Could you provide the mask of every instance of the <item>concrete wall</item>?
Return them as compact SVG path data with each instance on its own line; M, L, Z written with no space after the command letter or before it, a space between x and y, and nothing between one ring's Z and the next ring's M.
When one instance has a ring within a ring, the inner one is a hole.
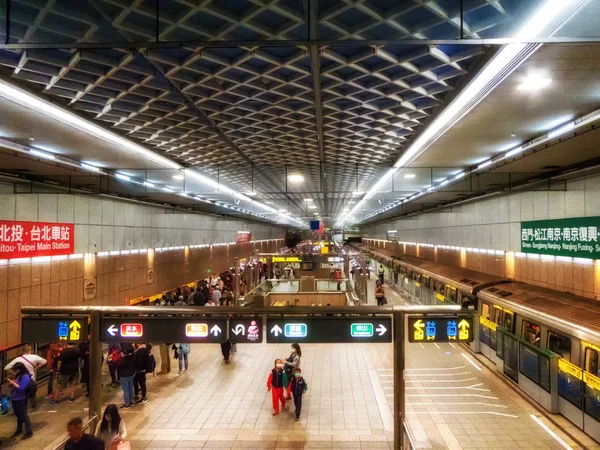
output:
M573 258L520 254L520 221L592 216L600 216L600 175L568 182L565 190L539 191L522 192L454 207L450 212L436 212L378 224L363 228L363 239L386 240L388 230L398 230L398 240L409 244L384 243L380 241L369 241L375 245L385 245L401 254L406 253L489 273L584 296L600 299L600 260L588 260Z
M75 253L81 253L167 247L186 245L236 241L236 231L248 230L252 231L252 238L258 240L284 237L286 229L274 225L260 224L205 215L173 213L173 209L141 205L129 202L66 194L0 194L0 220L63 222L75 224Z

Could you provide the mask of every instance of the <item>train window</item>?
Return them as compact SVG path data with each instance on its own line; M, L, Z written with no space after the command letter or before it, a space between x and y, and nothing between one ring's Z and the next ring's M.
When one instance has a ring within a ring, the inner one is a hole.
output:
M430 289L430 278L427 276L423 276L423 281L422 286L427 289Z
M597 351L591 348L585 348L585 370L590 373L596 376L600 377L600 368L598 362L599 357Z
M495 311L494 316L494 321L497 325L501 325L504 323L503 318L503 312L501 308L495 305L494 306Z
M493 314L494 310L490 306L488 303L483 302L482 304L482 308L481 315L482 317L488 320L493 320Z
M541 328L539 325L523 320L522 323L522 339L523 339L530 344L534 345L538 347L540 346L541 332Z
M421 283L421 274L416 273L415 276L415 281L419 283Z
M437 282L434 280L432 280L431 283L432 291L437 292Z
M456 289L453 288L449 286L446 286L446 296L451 302L456 303Z
M508 310L504 310L504 317L503 326L509 330L511 332L513 332L514 314L512 311Z
M571 340L564 336L555 333L551 331L548 332L547 348L551 351L561 356L564 360L570 361L571 351Z

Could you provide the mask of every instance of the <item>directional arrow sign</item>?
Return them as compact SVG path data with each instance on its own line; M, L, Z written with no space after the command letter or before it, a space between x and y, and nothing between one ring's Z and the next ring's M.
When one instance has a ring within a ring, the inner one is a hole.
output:
M267 343L390 343L393 337L388 331L391 327L391 317L364 317L358 316L353 318L331 317L293 317L287 318L275 317L267 319L267 328L269 332L267 336Z
M34 342L43 343L59 341L66 341L81 342L88 338L88 323L87 318L82 316L72 317L65 316L60 318L55 316L51 318L45 317L23 317L21 323L21 342Z
M210 331L215 337L219 335L221 332L221 328L217 326L219 325L214 325L211 329Z
M113 324L112 323L108 329L107 327L107 332L112 336L114 337L116 334L118 330L118 328Z
M470 342L473 340L472 331L472 316L467 317L455 315L456 316L410 316L408 320L409 333L408 334L409 342L429 343L460 342Z
M122 341L126 342L137 341L142 342L163 343L175 342L182 343L221 343L225 339L223 330L228 330L227 318L221 318L178 316L157 318L147 317L105 317L102 322L104 342L117 342Z
M237 324L235 328L231 328L231 330L237 337L240 333L243 335L245 335L245 326L242 324Z

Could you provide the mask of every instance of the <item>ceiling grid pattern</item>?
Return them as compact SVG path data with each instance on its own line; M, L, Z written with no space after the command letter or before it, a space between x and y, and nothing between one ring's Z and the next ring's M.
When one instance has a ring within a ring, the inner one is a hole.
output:
M321 186L319 145L315 119L314 90L309 49L305 46L268 46L268 40L303 40L309 38L303 0L176 0L160 3L158 38L163 41L209 40L262 41L266 44L231 47L186 47L144 50L139 53L125 48L78 50L44 50L0 51L0 63L15 81L24 83L68 107L184 165L199 169L242 191L255 190L266 199L299 208L305 195L294 196L299 187L286 185L286 174L298 172L306 178L300 190L320 201ZM389 39L401 41L392 45L319 45L324 126L325 178L328 204L319 204L319 209L334 217L352 197L352 192L365 190L399 155L445 97L468 72L474 60L487 49L480 46L454 46L402 45L401 39L457 38L460 28L458 2L414 0L400 2L389 0L322 0L318 4L317 38L342 40ZM61 2L37 0L12 1L12 36L15 41L108 42L122 41L143 42L156 40L156 0L91 0L68 6ZM504 0L466 0L464 36L476 38L490 37L504 29L515 16ZM111 24L104 23L93 9L100 8ZM226 143L219 132L228 138L244 155Z

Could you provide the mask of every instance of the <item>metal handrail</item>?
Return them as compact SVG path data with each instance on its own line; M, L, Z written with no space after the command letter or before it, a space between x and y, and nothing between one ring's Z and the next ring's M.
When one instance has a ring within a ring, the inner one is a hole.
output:
M322 308L314 307L237 307L231 306L209 307L192 307L118 306L56 306L52 307L42 306L25 306L20 309L23 314L35 315L40 314L58 315L71 314L90 314L94 312L107 314L130 315L195 315L225 315L272 314L319 314ZM409 314L439 314L464 312L472 315L472 311L467 310L458 305L410 305L394 306L387 306L332 307L327 307L327 314L373 314L388 315L397 312Z
M66 432L65 434L64 432L61 442L57 445L56 445L52 447L48 446L43 450L60 450L64 449L64 447L69 439L69 437ZM94 416L83 422L82 426L83 430L84 430L88 429L97 418L96 414Z
M406 422L403 423L404 432L408 440L408 443L410 447L410 450L415 450L416 448L416 446L414 442L411 434L408 427Z

